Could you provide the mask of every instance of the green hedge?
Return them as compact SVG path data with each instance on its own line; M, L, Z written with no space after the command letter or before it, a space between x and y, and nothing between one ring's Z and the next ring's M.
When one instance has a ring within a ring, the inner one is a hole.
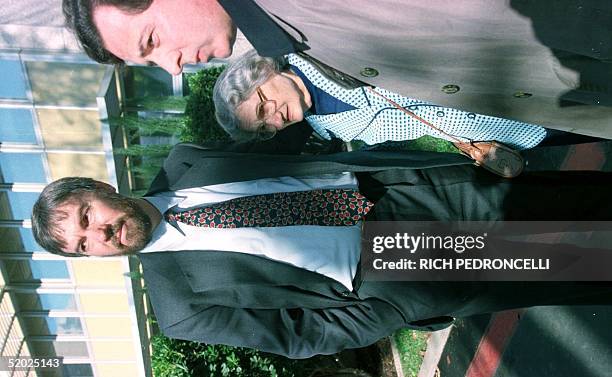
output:
M213 141L219 141L230 142L232 138L217 124L214 114L214 106L212 98L212 91L216 80L220 73L223 71L224 67L215 67L202 70L188 77L190 92L186 105L185 112L186 119L184 131L180 136L181 141L200 144Z
M156 335L151 340L153 348L152 363L154 377L198 377L202 376L223 377L227 376L246 377L369 377L380 375L381 368L379 350L375 345L355 351L346 351L333 355L319 355L307 359L295 360L246 348L207 344L167 338L161 335ZM232 331L229 329L221 331Z
M280 356L267 354L251 349L218 345L209 345L201 343L170 339L158 334L152 338L153 353L152 358L152 364L153 372L156 377L182 377L203 376L274 377L279 376L296 377L309 376L316 368L317 361L301 361L288 359Z
M135 110L124 116L110 119L112 125L124 127L128 133L128 138L132 144L128 148L115 150L115 153L131 156L133 160L132 171L136 178L137 189L131 194L138 196L143 194L160 168L172 145L152 145L142 146L138 144L138 136L175 136L179 141L201 144L212 142L222 143L232 141L229 137L217 123L214 116L214 105L212 99L212 92L215 81L225 67L215 67L202 70L188 77L190 96L182 98L170 97L148 97L131 100L126 106L139 110L158 111L168 110L179 111L184 110L184 113L160 118L141 118L137 116Z

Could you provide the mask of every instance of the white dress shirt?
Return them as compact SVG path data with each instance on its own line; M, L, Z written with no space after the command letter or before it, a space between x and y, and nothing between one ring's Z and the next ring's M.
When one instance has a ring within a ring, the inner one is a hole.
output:
M279 227L246 227L231 229L221 229L192 226L179 222L175 225L162 220L153 233L152 241L140 252L145 253L152 252L186 250L210 250L245 253L286 263L324 275L338 281L350 290L353 290L352 281L356 272L360 256L361 222L352 226L318 226L302 225ZM356 178L350 173L324 175L316 177L287 177L260 179L249 181L214 185L156 194L155 196L144 198L157 208L162 214L174 207L179 211L225 201L241 197L283 192L305 191L319 189L357 188Z

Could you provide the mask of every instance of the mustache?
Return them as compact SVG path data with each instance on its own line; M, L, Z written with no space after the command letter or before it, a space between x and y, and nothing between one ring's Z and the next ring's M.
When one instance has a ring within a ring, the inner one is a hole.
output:
M118 239L118 234L124 223L124 219L122 218L113 224L104 229L106 238L109 239L112 244L115 248L120 249L124 248L124 247L120 242L119 237Z
M151 225L151 220L147 214L140 208L134 199L125 197L115 193L103 193L98 197L105 202L109 207L117 210L123 214L105 229L107 238L112 246L122 255L134 254L143 249L150 240L152 236ZM127 245L122 244L119 235L124 224L129 224L129 229L125 228L126 234L123 236L129 241Z

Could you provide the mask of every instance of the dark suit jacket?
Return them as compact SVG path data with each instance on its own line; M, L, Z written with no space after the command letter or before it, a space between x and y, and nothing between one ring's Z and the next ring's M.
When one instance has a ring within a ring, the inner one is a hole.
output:
M343 349L368 345L398 328L408 326L431 330L447 326L450 318L443 315L455 311L470 293L453 289L422 290L422 284L398 287L398 292L389 292L389 286L367 284L350 292L339 283L325 276L278 262L244 254L207 250L149 253L140 255L150 299L162 332L172 338L249 347L297 358L335 353ZM459 155L432 153L397 153L357 152L320 156L264 156L210 151L197 146L182 144L174 148L147 195L169 190L287 175L297 176L349 171L369 171L469 164L469 160ZM396 304L388 295L410 297L406 304Z
M612 293L612 286L587 284L528 282L423 282L355 280L352 293L328 277L279 262L245 254L203 250L150 253L140 255L150 298L161 329L168 337L255 348L296 358L335 353L343 349L365 346L401 327L433 330L449 325L451 318L507 309L547 304L609 304ZM470 160L460 155L435 153L354 152L320 156L289 156L242 154L207 150L197 146L183 144L175 147L152 185L150 193L267 177L312 175L349 171L359 174L360 191L367 196L380 194L371 213L378 220L588 220L585 224L597 224L597 220L610 220L612 205L609 195L612 175L607 173L566 172L562 174L528 173L512 180L506 180L472 167Z

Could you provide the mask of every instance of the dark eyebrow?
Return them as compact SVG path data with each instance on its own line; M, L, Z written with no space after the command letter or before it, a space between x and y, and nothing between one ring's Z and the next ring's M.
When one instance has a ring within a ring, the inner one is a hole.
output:
M138 41L138 45L139 57L144 59L150 53L149 48L148 42L149 38L151 38L154 28L150 26L146 26L143 30Z
M82 224L83 216L85 209L89 206L89 202L82 201L80 204L78 211L78 216L79 224ZM82 239L79 239L76 245L75 252L77 254L82 254L82 250L80 250L80 246L82 243Z
M138 41L138 45L137 47L139 52L139 56L140 58L144 58L146 54L146 44L143 44L144 37L145 38L147 38L146 33L142 33Z

